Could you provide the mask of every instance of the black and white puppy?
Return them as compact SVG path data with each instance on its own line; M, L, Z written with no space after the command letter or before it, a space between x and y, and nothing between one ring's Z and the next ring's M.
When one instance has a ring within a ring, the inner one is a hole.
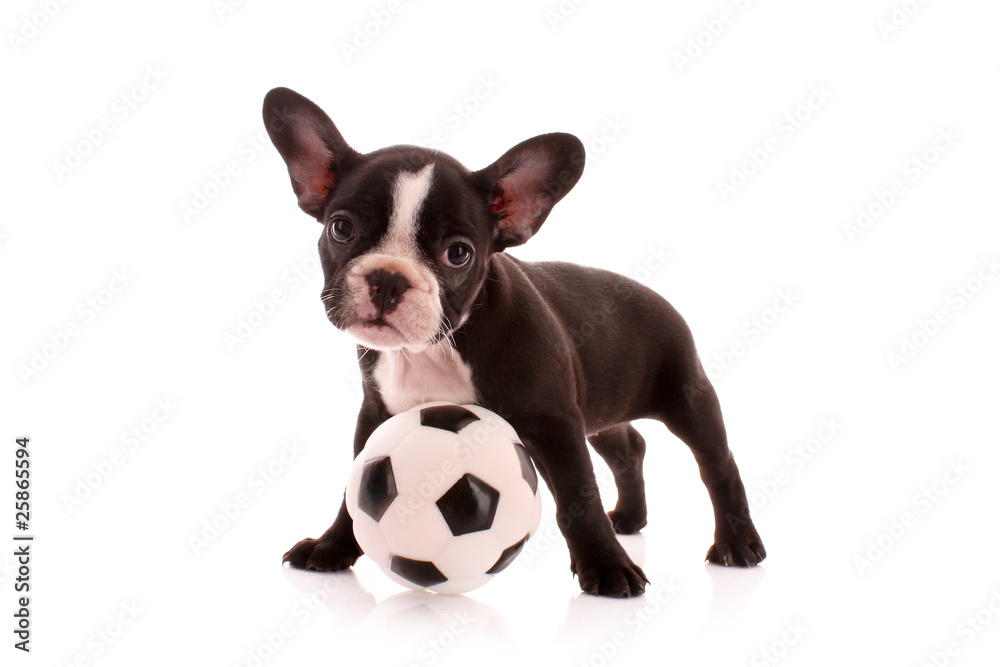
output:
M568 543L572 570L587 593L624 597L642 594L648 579L621 547L614 533L633 534L647 524L642 465L646 443L629 422L645 417L660 420L692 449L713 505L717 527L706 560L723 565L755 566L766 553L749 515L745 490L728 444L717 397L699 361L689 328L677 312L659 294L618 274L564 263L526 263L503 252L535 235L555 204L577 183L584 166L584 147L575 136L559 133L541 135L520 143L483 170L471 171L445 153L412 146L396 146L361 155L350 147L324 111L290 89L276 88L266 95L263 111L267 132L286 163L300 208L324 225L318 247L326 281L321 295L330 322L358 340L358 355L364 380L364 396L353 444L357 456L375 428L391 416L430 400L479 404L504 416L515 428L556 500L558 524ZM362 553L354 537L351 518L343 505L332 526L319 538L301 540L283 556L294 567L325 571L349 568ZM619 498L614 510L604 513L586 443L587 439L613 470Z

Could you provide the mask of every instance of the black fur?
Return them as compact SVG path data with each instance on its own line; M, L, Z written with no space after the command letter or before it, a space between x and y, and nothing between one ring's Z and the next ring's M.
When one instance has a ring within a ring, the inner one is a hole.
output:
M559 262L525 263L502 253L505 248L522 243L537 231L555 203L577 182L583 167L583 147L574 136L562 134L541 135L520 144L487 168L473 173L445 154L415 147L393 147L362 156L346 146L333 124L313 103L286 89L275 89L265 100L265 118L276 145L286 160L302 207L328 226L335 216L350 216L358 230L358 240L346 245L329 240L329 228L318 244L328 292L340 288L348 261L372 248L387 229L393 177L401 170L417 171L432 160L435 164L434 185L421 214L418 241L425 261L438 275L443 313L450 323L466 322L451 332L455 349L471 367L481 405L504 416L514 426L555 498L558 523L569 544L572 570L587 593L624 597L641 594L649 581L616 540L615 533L635 533L647 524L642 465L646 444L629 422L642 418L658 419L691 448L713 503L716 524L715 541L707 555L709 561L725 565L755 566L766 553L750 517L744 488L728 445L718 400L698 358L690 331L679 314L658 293L614 273ZM361 554L345 507L321 538L301 540L283 558L295 567L326 571L348 568ZM354 445L356 456L373 430L390 416L371 376L381 353L359 347L358 356L366 380ZM619 492L618 506L605 514L586 445L587 438L612 469ZM318 135L330 158L317 159L314 145L311 164L327 164L302 184L302 170L295 167L300 143ZM463 270L446 269L435 259L458 237L475 247L474 260ZM329 318L336 326L346 326L335 311Z

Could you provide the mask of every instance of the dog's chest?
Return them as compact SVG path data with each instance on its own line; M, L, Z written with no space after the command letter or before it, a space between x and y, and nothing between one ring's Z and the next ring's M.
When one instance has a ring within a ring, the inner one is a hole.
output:
M471 368L452 347L445 342L441 342L420 353L392 351L381 351L375 365L373 376L385 405L390 413L394 415L405 411L419 404L431 401L448 401L460 404L477 403L477 394L473 382Z

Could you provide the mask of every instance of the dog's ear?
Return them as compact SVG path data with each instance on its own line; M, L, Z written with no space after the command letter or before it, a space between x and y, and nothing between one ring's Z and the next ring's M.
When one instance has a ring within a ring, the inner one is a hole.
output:
M490 166L473 174L486 199L487 205L496 222L494 249L500 251L523 243L536 233L553 207L578 181L584 168L585 150L579 139L572 135L563 133L554 133L538 136L518 144Z
M263 118L268 135L286 163L294 192L298 197L298 205L308 214L320 219L324 205L337 184L338 178L358 154L346 143L330 118L315 104L303 96L287 88L275 88L265 96L263 108Z

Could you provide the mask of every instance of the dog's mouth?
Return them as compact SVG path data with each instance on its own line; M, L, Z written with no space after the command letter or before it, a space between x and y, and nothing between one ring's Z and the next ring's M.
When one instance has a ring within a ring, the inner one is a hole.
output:
M376 335L383 335L391 333L401 337L403 336L403 331L397 326L390 322L383 316L364 319L360 318L354 322L345 327L345 331L354 334L359 332L368 333Z
M408 346L410 342L404 332L383 317L359 319L343 329L362 345L369 348L381 350L392 350Z

